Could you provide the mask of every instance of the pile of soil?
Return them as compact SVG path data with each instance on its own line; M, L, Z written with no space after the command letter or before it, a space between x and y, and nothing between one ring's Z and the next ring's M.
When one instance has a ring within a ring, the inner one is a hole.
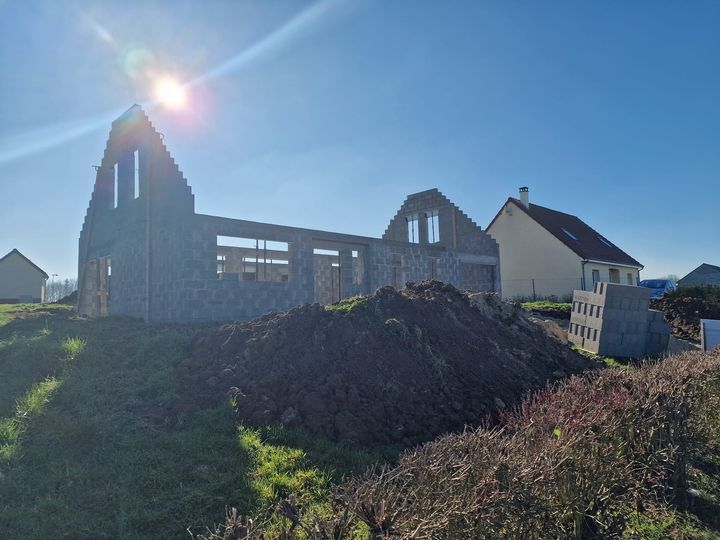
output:
M700 341L700 319L720 319L720 304L700 298L688 297L664 297L650 302L650 308L664 312L666 321L671 325L672 334L682 339Z
M73 305L77 304L78 291L76 290L71 293L53 303L56 304L62 304Z
M408 446L497 417L501 409L517 403L526 392L543 387L546 383L595 367L594 363L553 338L543 328L530 322L523 309L503 302L494 295L470 295L438 281L426 281L398 290L386 286L370 296L352 298L332 306L306 305L241 324L227 324L213 329L196 340L194 361L185 366L185 377L194 401L202 406L232 394L239 419L254 426L280 422L332 440L371 444L400 444Z

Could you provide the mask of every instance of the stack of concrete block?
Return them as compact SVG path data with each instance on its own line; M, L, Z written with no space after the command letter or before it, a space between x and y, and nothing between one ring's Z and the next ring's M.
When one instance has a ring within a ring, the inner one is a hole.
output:
M635 286L598 282L592 291L574 291L571 319L568 334L569 341L584 349L604 356L637 357L662 354L668 346L670 327L664 322L662 313L649 310L649 289Z
M668 348L671 326L665 321L663 312L655 310L648 310L648 330L646 342L646 348L645 355L650 356L655 356L662 355Z
M701 348L705 351L710 351L720 347L720 320L701 319L700 329L701 341Z

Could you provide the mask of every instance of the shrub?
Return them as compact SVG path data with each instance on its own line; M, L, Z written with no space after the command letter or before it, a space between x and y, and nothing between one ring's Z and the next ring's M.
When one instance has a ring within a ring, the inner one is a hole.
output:
M666 293L665 297L670 298L693 298L702 299L712 303L720 304L720 286L706 285L700 285L696 286L681 286L674 290Z
M287 507L276 512L291 524L279 538L383 539L392 537L424 539L525 538L618 538L627 527L629 533L648 526L643 513L650 508L666 508L669 502L681 509L688 505L688 463L711 450L716 452L720 434L720 354L687 353L631 370L611 368L582 377L573 377L553 388L530 395L518 408L506 414L501 425L447 436L404 453L396 466L381 466L334 489L335 512L330 520L298 511L289 519ZM244 536L229 536L225 538L260 538L244 526ZM224 538L220 529L208 538Z

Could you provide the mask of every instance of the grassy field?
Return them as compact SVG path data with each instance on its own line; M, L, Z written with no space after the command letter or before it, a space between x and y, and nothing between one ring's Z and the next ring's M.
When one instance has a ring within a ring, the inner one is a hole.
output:
M210 410L197 411L181 416L173 426L157 425L151 412L174 402L181 390L175 368L189 356L191 340L198 328L149 326L138 320L119 318L89 320L75 317L68 306L2 305L0 309L0 538L151 539L187 537L186 527L198 531L223 519L226 506L236 506L242 513L255 511L292 492L298 492L306 503L313 504L325 497L329 483L378 459L375 455L334 445L299 433L271 427L259 431L236 426L229 400Z

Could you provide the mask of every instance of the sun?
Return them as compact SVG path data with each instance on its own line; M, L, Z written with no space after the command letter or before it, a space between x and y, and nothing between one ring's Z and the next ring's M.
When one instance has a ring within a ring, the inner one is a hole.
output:
M162 104L173 109L179 109L184 107L187 102L187 93L184 87L176 80L169 78L165 78L158 81L154 88L155 99Z

